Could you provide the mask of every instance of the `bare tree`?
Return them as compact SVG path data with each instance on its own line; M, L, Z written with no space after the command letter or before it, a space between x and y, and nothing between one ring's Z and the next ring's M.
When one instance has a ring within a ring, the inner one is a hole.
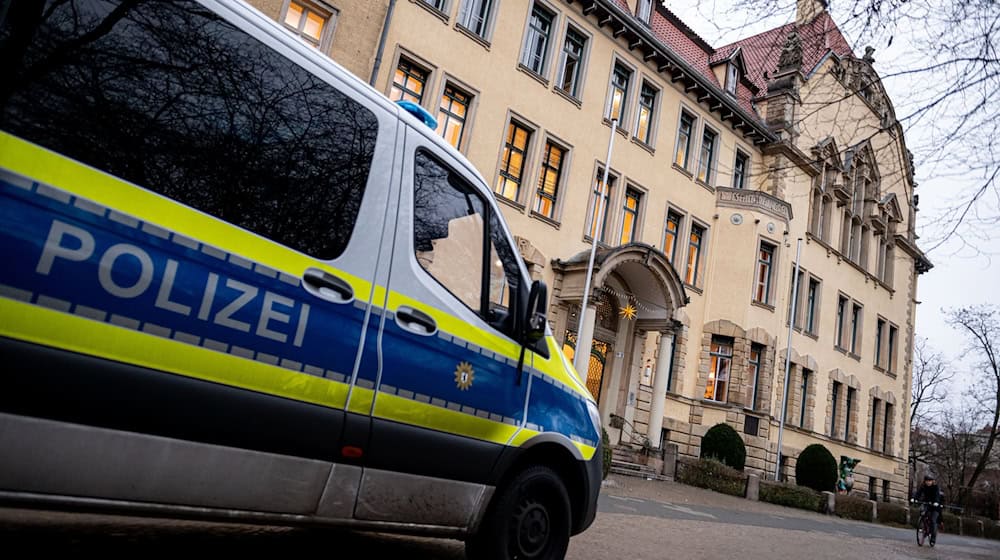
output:
M963 504L968 498L968 493L989 462L1000 424L1000 307L986 304L949 310L946 314L950 324L968 335L968 355L975 360L974 367L975 382L969 395L984 418L988 418L988 431L985 442L977 460L973 471L960 493L959 499Z
M931 431L923 431L923 437L919 446L922 450L924 457L921 461L927 465L931 472L935 473L946 495L946 500L953 503L960 503L966 496L966 491L972 484L968 477L969 473L968 466L980 459L979 442L974 433L980 419L971 406L957 406L943 411Z
M948 395L946 383L953 378L954 372L949 370L942 355L934 350L923 337L916 337L914 347L913 377L911 390L910 417L910 428L924 424L929 414L935 412L930 408L945 401Z

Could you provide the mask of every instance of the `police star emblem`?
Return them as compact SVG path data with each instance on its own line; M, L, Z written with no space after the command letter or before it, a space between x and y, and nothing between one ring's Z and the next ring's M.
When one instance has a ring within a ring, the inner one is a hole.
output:
M630 320L635 319L637 314L637 308L630 303L620 309L620 316L626 320Z
M456 385L460 390L465 391L469 389L474 380L474 371L472 366L468 362L464 362L459 363L455 372L455 379Z

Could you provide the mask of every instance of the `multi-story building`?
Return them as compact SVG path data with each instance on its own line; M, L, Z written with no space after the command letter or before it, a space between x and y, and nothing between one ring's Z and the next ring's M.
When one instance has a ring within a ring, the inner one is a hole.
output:
M438 118L438 131L473 163L492 185L531 273L549 283L551 327L569 355L584 347L590 359L576 361L599 405L614 442L644 436L653 448L673 443L681 455L698 456L702 435L715 423L729 423L743 435L748 449L747 469L774 476L788 358L788 392L783 437L784 473L793 473L794 457L809 443L821 442L835 455L862 459L855 469L858 487L901 500L907 489L908 406L917 276L932 266L916 246L913 164L892 106L872 66L872 51L857 57L820 0L799 0L795 22L718 48L707 44L663 5L649 0L409 0L357 3L311 0L250 0L393 99L416 101ZM583 301L592 238L599 242L587 302ZM794 263L799 239L802 243L797 290L793 290Z

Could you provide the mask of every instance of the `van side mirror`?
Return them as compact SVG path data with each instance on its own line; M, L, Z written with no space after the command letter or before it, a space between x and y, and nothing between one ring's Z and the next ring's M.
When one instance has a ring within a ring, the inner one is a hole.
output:
M544 340L547 323L547 287L544 282L537 280L531 284L526 310L526 315L523 325L522 343L544 357L548 358L548 348Z

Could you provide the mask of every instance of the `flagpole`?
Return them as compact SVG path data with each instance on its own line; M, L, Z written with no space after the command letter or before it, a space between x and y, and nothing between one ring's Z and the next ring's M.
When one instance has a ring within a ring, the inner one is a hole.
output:
M779 428L777 446L777 450L775 470L775 481L780 480L780 472L782 453L782 440L784 425L786 420L787 404L789 390L790 372L790 361L792 341L792 335L797 308L797 296L799 284L798 280L799 274L799 262L801 253L802 239L798 237L794 271L792 281L793 288L792 292L791 313L789 320L788 332L786 349L785 370L784 386ZM801 397L805 400L805 394Z
M606 192L613 146L617 127L617 118L611 120L610 135L600 192L594 203L596 212L592 212L592 216L597 219L593 224L592 244L587 271L577 331L578 335L583 332L583 328L589 296L597 244L603 229L603 221L606 208L609 204L610 200L605 204L601 204ZM574 366L577 372L586 371L589 364L590 348L582 350L577 346L574 356Z

